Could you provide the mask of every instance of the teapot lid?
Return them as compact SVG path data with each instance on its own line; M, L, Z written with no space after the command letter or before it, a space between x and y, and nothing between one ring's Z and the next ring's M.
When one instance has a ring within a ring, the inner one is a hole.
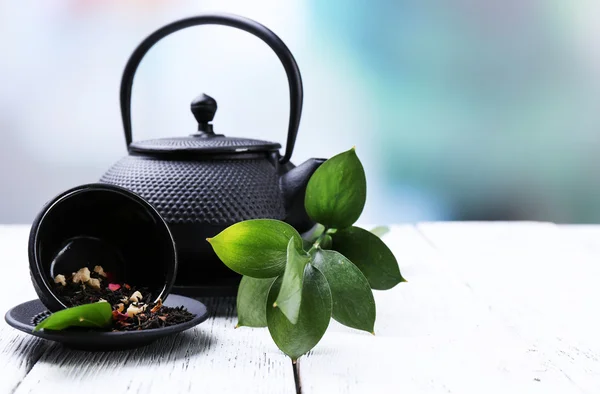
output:
M217 108L217 102L211 97L203 93L191 102L191 110L198 123L198 132L185 137L166 138L132 142L129 148L133 152L148 154L181 153L217 154L226 153L261 152L276 151L281 148L281 144L272 142L245 138L229 137L219 134L214 133L212 121L215 115Z

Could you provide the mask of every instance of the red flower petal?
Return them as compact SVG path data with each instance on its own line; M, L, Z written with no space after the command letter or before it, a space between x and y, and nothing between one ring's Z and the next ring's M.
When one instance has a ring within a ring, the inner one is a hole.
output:
M113 320L122 321L126 320L130 317L126 314L124 314L115 310L112 312L113 318Z
M116 291L120 289L121 285L112 283L111 282L108 286L108 288L112 291Z

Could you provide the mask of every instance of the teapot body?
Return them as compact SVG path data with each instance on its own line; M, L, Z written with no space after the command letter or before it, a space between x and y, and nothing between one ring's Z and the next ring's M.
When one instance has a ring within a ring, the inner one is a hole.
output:
M191 160L177 159L163 159L140 155L128 155L115 164L102 176L101 181L121 186L135 192L152 204L169 224L199 223L226 226L244 220L256 218L270 218L284 220L285 214L283 199L279 184L279 175L274 165L263 156L251 155L246 158L212 158Z
M128 155L115 164L101 177L101 182L125 187L139 195L155 207L169 226L176 244L179 262L179 268L175 286L195 288L202 287L226 287L228 283L234 283L238 276L221 263L205 239L214 236L229 226L240 221L259 218L286 220L286 211L279 180L278 163L260 154L249 154L242 158L239 154L228 158L200 158L194 159L158 158L141 155Z

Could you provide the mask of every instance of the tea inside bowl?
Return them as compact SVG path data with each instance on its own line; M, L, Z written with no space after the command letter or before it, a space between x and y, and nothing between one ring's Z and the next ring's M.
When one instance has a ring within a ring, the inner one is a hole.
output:
M65 307L54 292L54 279L58 274L69 275L84 267L92 271L95 266L101 266L118 281L149 289L155 299L165 299L170 291L176 275L177 265L175 246L167 225L154 208L139 196L125 189L111 185L92 184L78 187L61 194L48 204L38 216L32 227L29 247L30 267L35 288L42 301L51 310L55 311Z
M113 278L117 281L124 276L122 270L126 265L125 260L118 248L110 243L99 238L81 235L67 240L64 247L60 248L50 263L50 275L53 279L58 275L63 275L76 272L82 267L82 261L91 271L95 266L103 267L104 270L111 273Z

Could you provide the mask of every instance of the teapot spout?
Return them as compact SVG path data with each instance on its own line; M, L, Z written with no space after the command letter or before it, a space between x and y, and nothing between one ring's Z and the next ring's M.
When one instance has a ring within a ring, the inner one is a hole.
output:
M308 182L313 174L322 163L325 162L325 159L312 158L298 166L287 171L280 179L280 184L283 196L286 215L285 221L294 227L300 232L307 231L315 224L308 216L304 207L304 202L306 189Z

